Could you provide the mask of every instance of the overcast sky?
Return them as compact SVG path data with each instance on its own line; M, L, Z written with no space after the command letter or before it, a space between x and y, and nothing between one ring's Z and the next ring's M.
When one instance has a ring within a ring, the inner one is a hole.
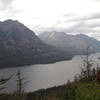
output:
M7 19L11 19L18 20L23 23L38 34L44 31L55 31L53 30L59 31L63 31L70 34L75 34L80 33L87 34L90 36L92 36L98 39L100 39L100 0L0 0L0 21L3 21Z

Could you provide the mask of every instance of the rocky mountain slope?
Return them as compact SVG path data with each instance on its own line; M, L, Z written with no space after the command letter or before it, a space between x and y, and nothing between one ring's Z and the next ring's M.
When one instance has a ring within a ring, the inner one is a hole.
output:
M60 48L61 50L68 51L74 54L74 55L79 54L85 53L84 52L87 47L89 47L91 52L96 52L100 51L100 42L95 39L91 37L89 37L86 35L81 34L75 35L69 35L63 32L58 32L55 31L51 32L45 32L39 35L39 38L46 43L53 46Z
M71 59L72 55L68 54L70 53L63 52L57 48L48 45L44 43L36 36L34 32L29 29L21 23L17 21L11 20L7 20L3 22L0 22L0 66L2 67L6 67L19 66L35 64L48 63L52 63L58 61L64 60L67 59Z

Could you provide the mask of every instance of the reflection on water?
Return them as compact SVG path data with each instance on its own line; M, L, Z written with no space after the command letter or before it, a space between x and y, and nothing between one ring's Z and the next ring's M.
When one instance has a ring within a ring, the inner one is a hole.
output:
M18 70L22 70L21 71L22 76L26 78L26 81L31 81L25 86L25 90L28 91L34 91L42 88L46 88L59 85L64 84L68 81L66 80L73 80L73 79L75 75L76 74L80 72L81 67L83 63L82 64L82 60L80 56L74 56L72 60L59 62L52 64L43 64L27 66L18 68L8 68L0 70L0 77L7 77L13 75L13 77L6 85L5 83L5 87L7 84L7 90L6 88L5 92L10 92L16 89L17 88L16 85L16 80L15 82L16 78L15 75ZM96 63L99 63L100 61L100 60L96 58L100 57L100 53L97 53L92 55L94 60L92 60Z

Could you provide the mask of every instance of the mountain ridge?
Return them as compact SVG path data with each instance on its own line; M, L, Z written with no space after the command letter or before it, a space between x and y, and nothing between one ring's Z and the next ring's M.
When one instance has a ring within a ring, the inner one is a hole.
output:
M90 47L91 52L99 52L100 50L100 41L96 40L96 39L83 34L71 35L67 34L63 32L58 32L55 31L51 32L47 32L46 34L46 32L39 35L39 38L43 41L45 41L43 42L53 46L60 48L62 50L66 51L73 52L74 55L80 54L84 54L83 53L85 50L87 46L91 46ZM55 34L53 38L49 37L53 34Z
M72 57L73 56L68 53L64 52L55 47L51 46L48 45L44 43L36 36L34 32L29 29L23 24L18 21L11 20L7 20L3 22L0 22L0 66L8 67L21 66L35 64L36 64L53 63L59 61L71 59Z

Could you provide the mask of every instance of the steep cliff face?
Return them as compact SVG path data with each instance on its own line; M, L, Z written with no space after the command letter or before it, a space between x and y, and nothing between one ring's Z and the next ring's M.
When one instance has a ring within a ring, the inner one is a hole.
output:
M27 65L32 64L49 63L50 63L67 59L70 59L72 57L71 55L61 51L56 48L52 46L50 46L44 43L36 36L34 32L29 29L21 23L17 21L9 20L7 20L3 22L0 22L0 66L8 67L17 66Z

